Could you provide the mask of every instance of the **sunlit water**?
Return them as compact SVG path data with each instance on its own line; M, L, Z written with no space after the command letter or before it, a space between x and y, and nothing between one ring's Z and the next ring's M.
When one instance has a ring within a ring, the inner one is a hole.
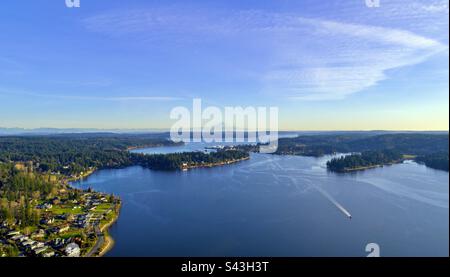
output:
M102 170L73 185L84 188L91 187L97 190L117 194L124 200L119 219L111 228L110 232L116 243L107 256L366 256L365 245L373 242L379 244L382 256L449 256L449 176L447 172L430 169L412 162L343 175L326 172L325 162L331 157L318 158L259 154L252 154L250 160L227 166L178 172L153 171L136 166L123 169ZM180 152L170 146L141 151L149 153ZM191 145L184 149L198 150L204 147ZM351 220L344 210L351 214Z

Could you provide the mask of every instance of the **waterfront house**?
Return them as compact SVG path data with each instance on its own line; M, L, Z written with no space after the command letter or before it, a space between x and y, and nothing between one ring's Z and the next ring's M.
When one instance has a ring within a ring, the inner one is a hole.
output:
M70 243L66 246L65 251L66 256L71 257L79 257L80 255L80 247L75 243Z
M36 242L36 241L28 247L32 250L33 250L44 247L46 245L42 242Z
M42 256L43 257L52 257L56 254L55 253L54 251L50 251L50 252L43 253Z
M26 240L21 243L23 247L29 246L35 243L35 241L33 240L27 239L29 240Z
M20 232L18 231L12 231L8 233L7 236L11 236L9 237L15 236L20 234Z
M35 255L38 255L43 252L47 250L49 248L46 246L38 248L37 248L33 251Z

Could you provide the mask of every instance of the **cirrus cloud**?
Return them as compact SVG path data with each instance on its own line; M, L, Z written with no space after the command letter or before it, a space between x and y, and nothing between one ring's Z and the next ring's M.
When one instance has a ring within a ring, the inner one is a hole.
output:
M230 61L236 69L244 69L250 72L248 81L259 85L259 92L275 96L293 99L316 100L341 99L376 85L389 77L389 70L418 64L439 53L448 51L448 46L435 39L423 36L410 31L397 28L332 20L321 17L309 17L295 14L268 12L259 10L207 11L199 9L186 12L176 6L162 8L124 11L110 11L83 19L83 23L88 30L105 34L117 39L125 39L129 36L136 36L150 42L201 43L205 41L219 45L232 45L233 52L254 47L255 53L262 49L264 54L253 58L254 65L250 69L238 58ZM422 9L422 12L432 13L441 12L449 5L438 4ZM220 57L221 52L215 54Z

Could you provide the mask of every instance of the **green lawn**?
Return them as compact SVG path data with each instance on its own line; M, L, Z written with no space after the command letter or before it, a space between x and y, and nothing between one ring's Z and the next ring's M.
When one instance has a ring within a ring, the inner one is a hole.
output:
M114 207L114 205L110 203L103 203L99 205L98 205L94 211L92 212L97 213L98 213L102 214L106 212L110 209Z
M54 205L50 210L54 215L71 214L77 215L83 213L83 211L81 207L80 208L72 209L77 205L64 204L66 205Z
M81 237L82 230L80 229L70 229L70 230L58 236L61 238L68 239L66 238L77 237Z

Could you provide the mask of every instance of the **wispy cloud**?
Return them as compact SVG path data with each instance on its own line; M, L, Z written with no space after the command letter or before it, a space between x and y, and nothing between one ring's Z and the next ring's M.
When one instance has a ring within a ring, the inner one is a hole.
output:
M171 101L180 100L183 98L178 97L158 96L126 96L122 97L104 97L99 99L114 101L161 101Z
M52 80L50 81L52 84L69 86L76 87L108 87L112 85L113 83L111 79L103 78L104 79L90 80L69 80L71 81L65 80Z
M210 40L217 43L233 41L245 46L264 49L265 54L257 60L258 65L252 75L255 83L259 83L263 92L277 96L295 99L314 100L341 99L376 85L388 78L390 70L418 64L439 53L448 51L448 46L434 38L427 37L409 30L378 24L363 24L339 20L293 14L268 12L256 10L214 11L197 9L186 11L176 6L166 8L107 12L84 19L83 22L88 29L118 38L125 38L129 36L137 36L146 40L160 40L181 42ZM427 4L418 1L414 9L408 0L405 4L405 10L415 15L428 16L432 13L448 13L448 1L434 1ZM397 15L402 13L401 5L394 10ZM244 67L238 59L235 63L236 68ZM239 52L239 46L233 45Z
M278 68L268 72L264 78L269 91L282 91L291 98L308 100L341 99L348 95L364 90L377 84L388 77L388 71L394 69L417 64L440 52L447 50L447 46L435 40L406 31L397 29L363 25L321 20L298 18L298 25L309 27L309 37L313 42L312 46L303 53L296 52L296 48L289 44L285 45L285 53L279 61ZM309 56L314 56L312 60Z
M444 0L442 0L434 3L422 4L417 4L418 7L424 11L429 12L435 13L439 13L443 12L448 14L449 12L449 5L448 1Z
M94 96L74 95L70 95L46 94L23 91L12 90L4 89L0 89L0 95L16 95L32 97L53 99L58 100L58 99L63 100L79 100L116 101L118 102L123 101L171 101L182 100L178 97L164 96L110 96L112 97L104 96Z

